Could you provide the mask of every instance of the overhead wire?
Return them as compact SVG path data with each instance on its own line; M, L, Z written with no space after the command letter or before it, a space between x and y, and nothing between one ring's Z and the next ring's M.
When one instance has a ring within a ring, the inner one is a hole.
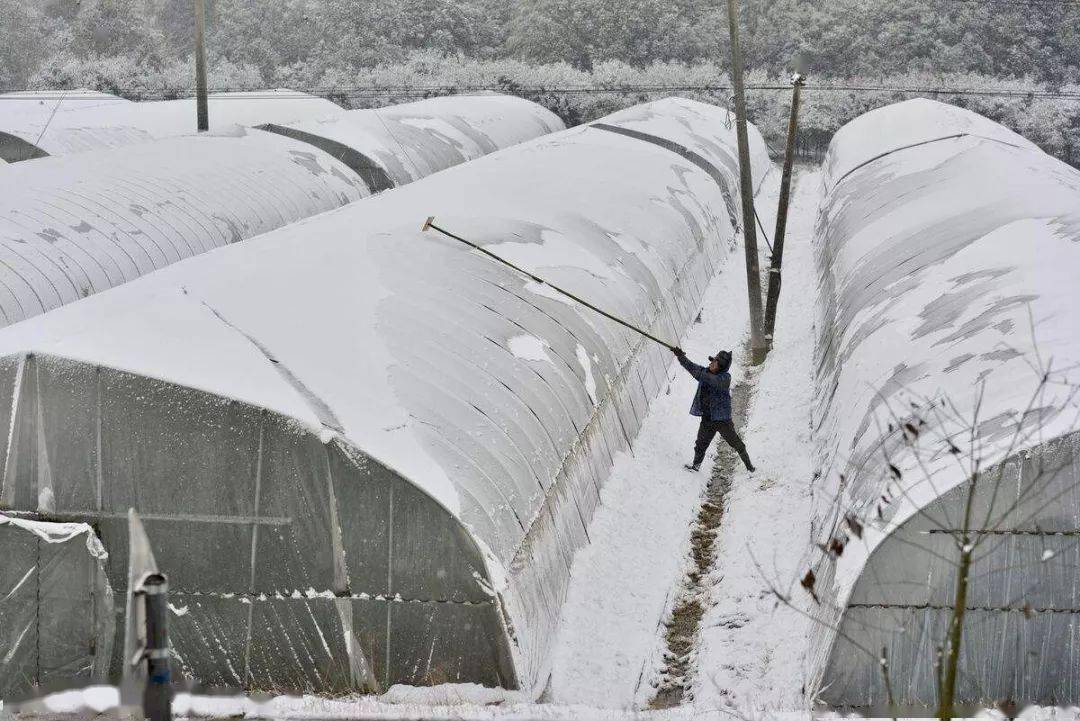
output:
M362 98L385 96L427 96L472 94L486 92L499 92L517 95L555 94L568 95L590 95L597 94L696 92L708 93L733 92L732 85L687 84L682 85L625 85L609 87L563 86L541 86L508 88L496 85L476 86L451 85L358 87L349 88L327 87L293 88L302 95L285 96L273 93L246 92L242 95L215 95L215 101L240 100L300 100L314 97L340 96ZM803 86L803 92L840 92L970 96L1056 99L1080 99L1080 90L1023 89L1019 88L984 88L830 84L816 85L808 84ZM127 92L118 88L118 95L146 100L185 99L194 97L194 91L162 93ZM0 101L39 101L55 99L55 94L44 92L40 94L30 91L16 95L0 96ZM747 91L791 91L791 84L761 84L745 86ZM74 92L65 97L65 101L100 99L100 96L80 96ZM215 94L238 92L234 89L220 88L209 91ZM968 0L951 0L961 2Z

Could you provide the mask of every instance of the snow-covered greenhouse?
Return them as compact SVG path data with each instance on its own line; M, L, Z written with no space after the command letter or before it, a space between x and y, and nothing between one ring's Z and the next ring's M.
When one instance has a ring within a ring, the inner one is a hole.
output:
M376 191L403 185L430 174L503 148L563 129L564 125L558 117L535 103L510 96L492 94L441 97L373 110L356 110L288 124L266 122L258 127L309 142L349 165ZM433 135L440 139L440 143L430 142Z
M651 401L664 385L671 354L443 236L420 230L426 217L673 341L692 323L708 280L737 255L733 214L738 205L735 139L726 110L672 98L634 108L463 164L396 190L194 258L0 331L0 426L12 429L0 452L4 473L0 501L15 515L39 521L83 521L92 525L108 553L107 573L117 596L125 590L125 510L137 508L172 589L171 634L179 672L206 685L338 693L405 683L473 682L539 691L548 673L550 649L575 549L587 541L586 528L616 453L632 441ZM752 129L753 169L758 180L771 168L762 138ZM35 646L24 639L13 654L34 682Z
M557 117L535 103L505 96L476 96L422 101L380 111L337 111L331 126L350 124L383 130L352 133L329 144L312 134L298 138L237 126L214 133L173 137L114 148L14 163L0 172L0 324L10 324L127 281L178 260L263 233L501 148L563 127ZM221 102L234 119L273 118L277 106L291 106L293 99L252 101L237 99ZM101 111L141 104L123 102L97 106Z
M159 101L133 102L108 94L84 90L46 92L19 92L0 95L0 158L12 162L49 156L59 156L142 143L150 140L191 134L197 131L195 98ZM249 92L213 93L207 97L211 132L228 131L235 125L250 127L268 123L290 123L343 114L344 110L330 101L291 90L279 89Z
M927 100L912 100L868 113L838 131L828 153L817 239L823 307L819 330L815 432L829 483L822 491L816 527L839 541L816 575L822 614L815 667L820 700L831 706L884 710L890 693L900 707L934 709L940 668L936 662L957 598L961 550L973 551L963 606L957 702L986 704L1006 698L1025 703L1072 705L1080 701L1077 576L1080 507L1076 389L1068 380L1080 361L1080 327L1074 318L1080 303L1080 174L1005 128L968 111Z

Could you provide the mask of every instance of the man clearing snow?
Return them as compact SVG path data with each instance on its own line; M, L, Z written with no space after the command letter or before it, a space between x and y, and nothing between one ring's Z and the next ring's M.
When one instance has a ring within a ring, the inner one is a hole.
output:
M745 445L737 432L731 419L730 369L732 354L728 351L719 351L716 356L709 357L710 362L707 368L693 363L687 359L684 351L676 346L673 351L680 364L698 381L698 388L694 397L690 413L701 418L695 445L693 462L684 466L689 470L698 471L712 440L717 433L736 451L749 471L755 470L748 455Z

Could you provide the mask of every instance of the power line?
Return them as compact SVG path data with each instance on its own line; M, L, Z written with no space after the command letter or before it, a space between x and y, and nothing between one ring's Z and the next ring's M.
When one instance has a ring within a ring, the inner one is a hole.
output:
M214 88L213 93L244 93L240 95L215 95L212 99L216 101L239 100L303 100L312 97L343 96L353 98L393 96L424 96L459 95L494 92L513 95L540 95L545 94L576 95L643 93L649 94L691 92L704 93L733 92L730 85L627 85L612 87L566 86L505 86L501 85L463 86L450 84L425 86L398 86L316 87L298 89L306 95L286 95ZM1029 98L1080 99L1080 90L1058 90L991 88L984 89L953 87L850 85L808 85L803 88L804 92L840 92ZM171 92L167 93L126 92L121 89L119 94L146 100L189 99L195 95L194 91ZM32 101L55 100L57 95L48 93L37 94L31 91L10 96L0 96L0 101ZM762 85L747 85L747 91L791 91L790 84ZM65 102L83 100L100 100L102 96L80 96L72 94L65 97Z
M962 3L988 5L1004 5L1037 6L1080 7L1080 1L1076 0L946 0L946 4L953 3Z

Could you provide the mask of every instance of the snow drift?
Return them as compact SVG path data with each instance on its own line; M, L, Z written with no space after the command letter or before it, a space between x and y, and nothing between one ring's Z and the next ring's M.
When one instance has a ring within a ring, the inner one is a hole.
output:
M210 685L337 693L409 683L472 682L540 691L548 673L549 653L574 551L588 540L586 529L616 451L627 447L666 377L669 352L442 236L419 230L426 217L648 329L675 341L696 315L702 291L735 247L736 143L724 109L670 98L505 150L367 200L168 267L142 279L0 331L1 427L12 427L4 453L3 502L23 512L97 520L114 586L122 588L125 557L122 510L138 508L182 612L171 619L176 659L185 676ZM764 143L754 130L753 157L759 179L769 167Z
M0 324L10 324L130 280L181 259L257 235L560 127L559 120L538 105L515 98L491 96L422 101L383 111L385 123L371 111L337 112L342 124L352 119L370 128L375 123L384 130L353 134L323 151L314 135L297 139L239 127L211 134L177 137L125 147L13 164L0 173ZM297 100L287 98L276 100L220 100L234 119L270 118ZM96 107L102 112L137 104L123 102ZM90 110L69 112L82 117Z
M1080 559L1074 537L1080 508L1076 405L1068 374L1080 360L1080 289L1075 278L1080 256L1080 174L984 117L931 101L914 100L867 113L836 134L826 162L825 193L816 231L823 305L819 324L814 430L821 462L816 525L826 543L834 537L847 547L828 555L817 567L823 624L839 626L839 634L822 627L816 664L820 697L827 705L883 708L886 698L879 653L886 648L895 700L925 708L936 703L935 652L944 640L955 588L959 536L972 486L971 539L978 547L968 598L958 701L987 702L1002 698L1053 705L1080 701L1080 668L1073 626L1080 608L1073 570ZM977 459L980 480L970 484Z

